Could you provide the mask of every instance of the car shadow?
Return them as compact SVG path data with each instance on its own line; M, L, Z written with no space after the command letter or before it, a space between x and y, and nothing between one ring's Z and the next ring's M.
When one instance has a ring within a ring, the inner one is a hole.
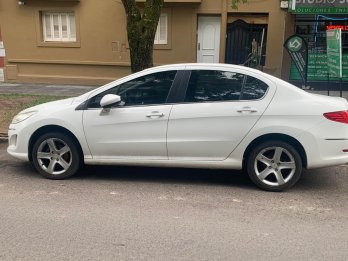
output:
M324 168L307 170L304 170L300 179L296 185L294 186L293 190L300 191L325 191L323 190L330 191L337 190L339 187L339 185L336 178L331 173L335 172L337 167L328 167Z
M96 180L104 180L126 182L145 182L179 184L215 185L243 187L252 189L253 185L246 174L242 171L228 170L193 169L177 168L146 167L113 166L86 166L73 177L75 179Z
M216 186L216 185L242 188L246 189L259 190L251 181L246 173L242 171L230 170L206 169L172 168L167 168L116 166L85 166L81 171L74 176L75 179L116 181L123 182L145 182L173 184L209 185ZM337 182L332 176L332 172L336 171L334 167L332 168L326 168L310 170L304 170L301 178L299 181L290 191L296 191L301 192L322 190L335 190L338 186Z

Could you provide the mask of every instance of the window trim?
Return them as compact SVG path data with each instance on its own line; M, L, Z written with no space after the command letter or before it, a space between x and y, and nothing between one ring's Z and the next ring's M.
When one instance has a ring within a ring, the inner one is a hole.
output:
M154 45L167 45L168 43L168 14L166 13L161 13L160 16L156 30L155 38L154 41ZM161 28L161 18L164 18L165 20L166 27L165 28L165 40L161 40L160 38Z
M42 25L43 41L46 42L67 42L72 43L76 42L76 20L75 13L71 11L69 12L49 12L43 11L41 14L42 21ZM53 20L54 15L58 15L59 36L58 38L55 37L54 32L54 24ZM63 33L62 26L63 28L62 19L62 15L66 16L67 21L67 38L63 38ZM72 13L74 17L75 29L75 36L71 38L71 23L70 16ZM49 16L51 33L53 35L49 38L47 35L46 20L46 16Z
M79 12L73 8L70 9L64 8L48 9L44 8L39 10L36 13L36 34L37 46L40 47L51 47L72 48L77 48L81 47L80 36L80 26L78 20L79 22ZM45 13L74 13L75 17L75 19L76 41L72 42L62 41L44 41L44 34L43 29L44 25L43 20L43 14Z
M161 14L165 14L167 17L167 40L166 44L154 44L153 47L154 50L171 50L172 48L172 8L162 8L161 13Z

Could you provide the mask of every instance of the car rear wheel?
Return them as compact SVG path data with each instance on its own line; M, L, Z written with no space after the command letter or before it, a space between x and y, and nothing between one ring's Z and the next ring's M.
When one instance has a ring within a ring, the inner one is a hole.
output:
M252 181L260 188L269 191L281 191L291 188L299 179L302 172L302 161L300 156L296 149L291 145L282 141L267 141L255 147L251 152L247 160L247 172Z
M50 179L62 179L67 178L75 174L78 170L80 166L81 162L80 155L77 147L74 141L68 136L64 134L60 133L47 133L38 138L34 144L32 152L32 156L33 164L37 171L43 176Z

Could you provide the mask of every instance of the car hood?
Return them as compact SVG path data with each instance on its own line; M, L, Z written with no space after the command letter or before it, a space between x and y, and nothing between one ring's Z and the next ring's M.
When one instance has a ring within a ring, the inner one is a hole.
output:
M74 103L75 97L71 98L70 98L54 101L45 103L31 107L26 109L21 112L22 113L33 111L36 111L49 110L62 108L70 105Z

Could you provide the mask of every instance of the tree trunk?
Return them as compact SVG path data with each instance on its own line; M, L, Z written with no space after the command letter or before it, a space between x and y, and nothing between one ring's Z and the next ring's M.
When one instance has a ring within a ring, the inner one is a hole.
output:
M131 67L131 71L134 73L153 66L153 50L154 40L156 32L157 26L160 16L160 11L164 0L146 0L143 12L143 14L141 14L140 10L137 6L135 0L122 0L125 10L127 17L127 28L128 40L130 49Z

